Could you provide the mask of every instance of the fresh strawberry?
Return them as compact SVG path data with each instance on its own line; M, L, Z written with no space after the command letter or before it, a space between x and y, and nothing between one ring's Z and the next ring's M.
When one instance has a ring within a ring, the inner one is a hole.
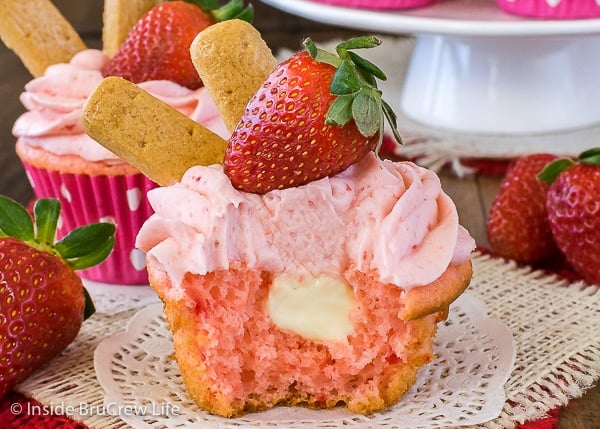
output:
M559 253L553 239L547 219L545 205L548 185L536 177L547 164L557 157L550 154L534 154L518 158L509 169L490 209L486 226L488 241L493 253L501 257L512 259L520 263L534 264L550 258Z
M576 160L562 158L551 164L543 171L541 178L551 184L547 196L546 205L550 227L556 242L569 263L582 278L588 282L600 285L600 147L583 152Z
M74 230L56 243L55 236L60 207L56 199L39 199L34 206L35 225L26 209L11 199L0 196L0 398L40 367L48 362L60 353L71 343L78 333L84 318L93 312L93 305L83 287L81 280L74 271L92 266L104 260L114 247L114 224L102 223L85 226Z
M119 50L102 71L104 76L120 76L134 83L152 80L169 80L191 89L199 88L202 83L190 57L189 48L196 35L205 28L217 22L234 18L244 19L250 21L253 15L253 10L251 6L244 8L242 0L233 0L217 9L217 0L197 0L192 2L178 1L166 1L154 7L137 22Z
M306 50L295 54L275 69L250 101L245 112L229 140L224 160L224 169L234 186L247 192L260 193L301 185L320 178L337 174L362 158L382 142L384 118L387 118L396 139L401 141L396 129L396 117L389 105L381 97L381 91L377 89L376 78L384 80L386 76L378 67L350 50L378 46L381 42L373 37L358 37L337 45L337 55L318 49L310 39L305 40Z

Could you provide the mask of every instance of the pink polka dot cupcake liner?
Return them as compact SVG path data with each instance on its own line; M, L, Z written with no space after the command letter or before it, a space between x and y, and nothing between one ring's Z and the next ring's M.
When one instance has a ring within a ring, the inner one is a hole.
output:
M57 235L59 238L72 229L95 222L110 222L116 224L115 243L113 251L105 261L94 267L77 272L82 278L98 282L125 285L144 285L148 284L144 253L135 248L136 235L143 224L153 212L146 198L147 191L156 187L156 183L141 174L126 176L92 176L81 174L62 173L32 166L27 163L23 164L37 198L56 198L62 203Z
M314 2L347 7L353 7L357 8L381 10L386 9L407 9L423 7L433 4L436 0L312 0Z
M600 0L496 0L499 7L510 14L528 17L546 19L580 19L600 17Z

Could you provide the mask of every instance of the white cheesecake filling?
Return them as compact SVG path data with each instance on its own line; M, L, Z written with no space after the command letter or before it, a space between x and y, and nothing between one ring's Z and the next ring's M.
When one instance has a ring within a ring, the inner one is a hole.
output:
M283 330L290 330L305 338L313 340L329 340L346 341L348 335L353 332L354 327L349 315L355 305L354 295L350 286L343 279L327 276L306 277L298 279L288 275L282 275L275 277L270 288L266 306L269 315L276 326Z

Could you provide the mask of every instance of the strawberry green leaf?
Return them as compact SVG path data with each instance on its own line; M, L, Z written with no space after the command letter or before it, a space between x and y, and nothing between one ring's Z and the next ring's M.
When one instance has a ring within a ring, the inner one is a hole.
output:
M24 241L33 241L35 233L33 221L30 215L22 205L15 201L5 196L0 196L0 235L12 237L20 239Z
M361 134L366 137L371 137L379 132L380 146L383 138L383 131L386 119L390 124L393 136L398 143L402 144L402 140L397 129L397 120L395 114L389 105L382 100L381 92L377 88L377 79L386 80L387 76L378 66L366 59L350 51L352 49L372 48L382 44L380 40L373 36L363 36L347 40L337 45L336 49L337 55L317 48L314 42L309 38L305 39L303 43L305 48L314 60L329 64L337 68L334 74L330 88L330 92L339 98L349 96L355 98L352 102L352 118ZM333 102L327 115L326 123L342 125L347 123L347 111L348 99L344 98L343 100Z
M189 3L195 4L195 5L199 6L202 10L207 12L216 9L218 6L218 0L185 0Z
M98 247L94 253L83 256L76 259L70 260L68 262L74 270L81 270L93 266L97 265L106 259L113 249L115 240L113 236L108 239Z
M352 104L352 115L359 130L363 136L370 137L376 134L380 129L383 116L381 106L381 92L373 88L363 87L356 95Z
M42 243L52 246L55 240L58 221L61 208L59 200L53 199L38 199L34 205L34 216L37 233L37 240Z
M558 175L569 168L574 165L574 160L567 158L561 158L552 162L545 166L543 170L537 175L538 179L547 183L548 184L552 184Z
M248 5L247 7L244 7L243 0L231 0L218 9L212 8L211 13L216 22L220 22L231 19L239 19L244 20L248 22L252 22L254 15L254 10L252 5Z
M395 113L391 107L386 101L382 99L383 112L390 126L393 135L395 140L400 144L402 144L402 138L397 128L397 117Z
M593 165L600 165L600 148L593 148L583 152L579 155L578 159L581 163Z
M80 227L73 230L54 245L57 251L75 270L86 268L99 263L103 261L110 253L114 244L114 238L115 226L110 223L98 223Z
M342 126L349 122L352 118L352 104L354 99L354 95L342 95L337 97L333 103L331 104L326 117L326 123L329 124L338 125Z
M377 78L384 81L387 80L386 74L376 65L370 61L353 52L347 52L353 62L358 68L364 72Z
M319 50L313 40L309 38L307 38L303 41L303 45L306 50L313 59L317 59L318 52Z
M83 290L85 300L84 313L84 318L82 319L86 320L94 314L96 310L94 303L88 290L84 287Z
M344 57L344 52L353 49L366 49L373 48L381 44L381 40L374 36L358 36L341 42L337 45L336 50L340 56L340 57Z
M346 60L341 62L332 79L330 90L331 93L337 95L341 95L354 93L360 90L362 85L356 72L356 69L352 66L351 62Z

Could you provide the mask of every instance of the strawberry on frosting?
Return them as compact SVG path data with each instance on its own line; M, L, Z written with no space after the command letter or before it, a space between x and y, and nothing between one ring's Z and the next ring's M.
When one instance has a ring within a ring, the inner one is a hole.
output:
M383 100L375 79L386 80L386 76L377 66L355 53L355 49L373 48L381 43L379 39L372 37L357 37L341 43L336 47L337 55L318 49L310 38L305 41L306 50L295 54L276 68L252 98L230 139L224 159L225 171L236 188L251 192L261 193L301 185L323 177L335 175L360 160L368 153L382 145L384 120L388 120L395 138L402 141L396 129L396 117L390 106Z

